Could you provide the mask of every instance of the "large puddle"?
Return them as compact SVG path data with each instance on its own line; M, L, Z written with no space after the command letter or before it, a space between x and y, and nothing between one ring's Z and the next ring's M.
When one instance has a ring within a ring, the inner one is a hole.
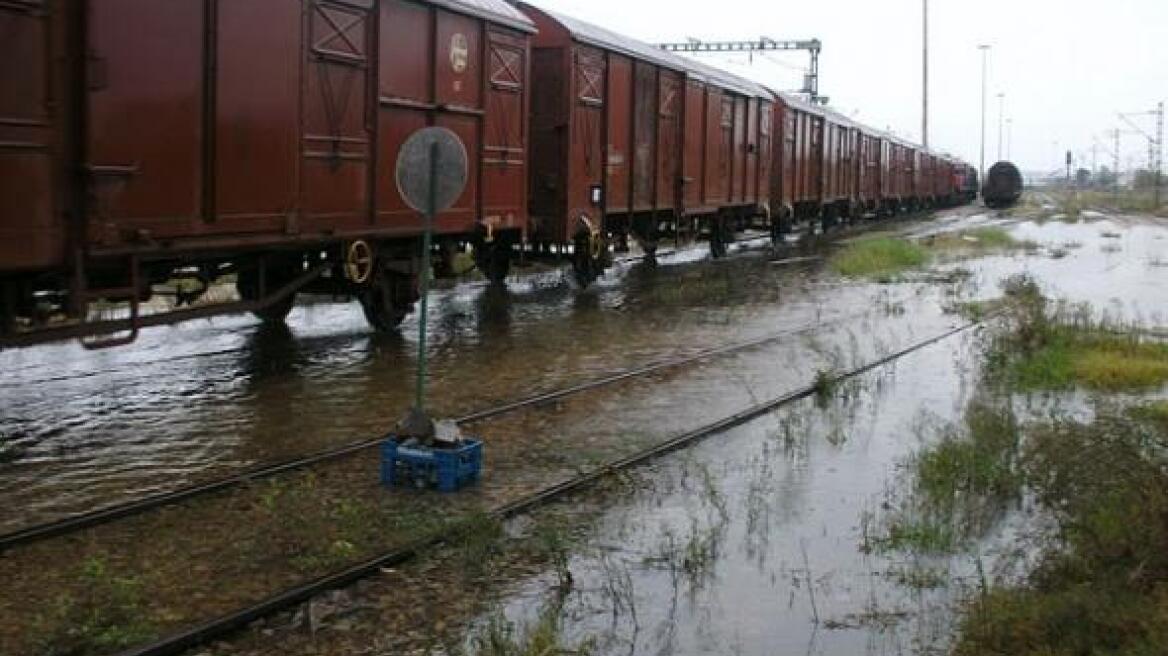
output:
M900 466L913 452L937 437L928 428L960 414L976 388L973 372L954 375L954 363L970 363L972 333L917 352L864 378L824 407L812 399L719 436L653 467L630 498L615 499L594 532L571 557L572 590L562 598L553 571L516 585L498 610L517 625L533 624L550 605L563 606L563 645L589 644L602 654L744 654L803 653L833 655L914 653L943 648L950 632L952 602L968 590L962 582L973 578L975 557L992 567L991 540L974 553L951 559L906 560L866 549L871 520L902 473Z
M995 297L999 280L1015 272L1030 272L1046 284L1050 295L1095 303L1125 317L1162 325L1168 292L1160 282L1168 256L1166 230L1151 224L1114 218L1069 225L1018 223L1007 218L956 212L919 226L923 230L993 223L1006 224L1016 236L1044 243L1044 249L952 263L941 268L968 270L969 276L892 285L842 283L815 260L776 266L764 251L742 252L725 261L709 262L701 249L678 252L655 268L626 264L588 291L580 293L558 273L526 277L501 290L467 284L436 294L431 330L432 405L438 413L452 415L646 363L810 325L843 322L854 336L826 348L841 365L927 337L956 321L940 309L958 299ZM5 463L0 465L1 531L261 463L380 434L400 415L412 396L416 324L410 319L399 336L370 336L356 305L315 304L297 308L289 330L268 330L241 316L151 331L134 347L92 353L70 344L0 353L0 433ZM771 379L800 384L821 362L798 353L820 347L805 340L790 343L785 364L736 360L721 382L743 388ZM654 394L648 385L635 399L649 416L677 400Z
M0 364L8 373L0 383L0 437L8 462L0 465L0 529L7 529L244 468L384 433L412 401L416 322L409 320L399 335L370 336L357 305L318 304L296 308L288 330L265 329L246 317L233 317L150 332L131 348L92 352L67 344L0 354ZM842 287L809 261L788 265L772 265L766 250L743 251L724 261L712 262L697 248L670 255L657 268L625 264L585 293L577 290L559 273L529 276L498 290L474 283L436 293L430 325L430 407L439 415L456 415L640 365L795 328L868 314L870 292L862 287Z
M593 654L946 654L959 604L991 583L1014 579L1026 571L1035 552L1018 548L1019 526L1034 519L1025 497L1003 509L958 548L946 554L880 547L881 520L895 510L913 456L957 426L981 394L979 334L969 330L835 388L829 399L807 399L641 468L614 493L512 520L507 529L517 540L537 529L546 514L582 515L583 526L562 563L544 568L508 566L488 575L482 588L432 592L450 584L427 561L373 580L364 593L393 609L310 636L315 653L340 654L364 647L391 653L452 654L451 643L471 650L500 621L517 628L515 637L553 613L559 647ZM1050 297L1089 303L1119 319L1161 326L1168 299L1161 272L1168 249L1168 229L1152 223L1122 219L1041 225L987 215L960 216L919 227L923 230L999 225L1039 247L943 263L931 272L894 285L840 284L819 266L777 277L798 281L818 312L860 310L860 317L790 340L638 387L539 410L491 426L492 433L532 434L541 467L556 459L555 444L630 442L651 444L803 385L826 366L843 370L936 335L961 321L943 309L961 301L998 297L1000 280L1024 272L1036 278ZM761 302L741 306L723 336L740 336L742 328L791 325L792 306ZM302 648L309 637L281 628L258 639L267 649ZM734 263L735 272L756 272L758 283L770 281L765 260ZM1017 413L1038 412L1020 402ZM414 606L405 621L399 608Z

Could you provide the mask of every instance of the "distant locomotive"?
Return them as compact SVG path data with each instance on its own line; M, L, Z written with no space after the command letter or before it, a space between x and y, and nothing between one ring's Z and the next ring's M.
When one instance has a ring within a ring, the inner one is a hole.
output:
M1017 203L1022 194L1023 184L1022 177L1017 167L1013 163L1006 161L1002 161L993 165L988 172L983 190L983 198L987 207L998 209L1010 207Z
M417 128L440 124L458 133L470 154L470 184L454 207L435 218L435 275L451 274L457 252L472 248L476 265L493 282L505 279L514 254L569 258L582 286L603 274L611 253L636 240L650 258L660 238L708 240L713 256L722 257L736 230L755 226L778 236L798 222L822 225L968 201L977 176L964 164L818 106L573 18L502 0L193 0L176 4L148 0L19 0L0 4L0 347L70 337L97 338L96 346L127 342L143 327L248 310L268 321L283 321L299 292L357 298L374 330L393 330L414 307L421 264L423 222L403 203L393 182L393 165L402 142ZM239 301L213 303L201 297L215 281L235 280ZM146 310L145 302L160 294L168 298Z

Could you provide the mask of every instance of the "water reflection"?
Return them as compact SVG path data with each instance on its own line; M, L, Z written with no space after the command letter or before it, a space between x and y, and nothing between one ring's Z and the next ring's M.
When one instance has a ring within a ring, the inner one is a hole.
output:
M120 498L143 486L165 486L181 479L220 476L225 468L287 458L375 434L390 426L412 401L418 321L408 318L399 334L371 335L356 304L298 306L288 327L263 325L247 317L230 317L149 332L131 348L90 354L68 344L0 354L7 375L0 385L0 434L4 443L17 446L15 462L0 462L0 526L10 526ZM771 334L778 329L860 313L872 314L869 323L852 326L867 338L889 339L877 330L887 322L903 322L896 335L909 340L924 323L903 313L933 311L960 298L996 296L999 279L1023 269L1051 284L1051 294L1082 300L1115 297L1123 313L1163 324L1168 292L1148 262L1168 260L1162 226L1099 223L1078 225L1021 223L1011 228L1018 238L1060 243L1077 240L1093 247L1072 250L1066 258L1012 254L957 264L972 271L959 288L929 281L908 285L842 284L817 261L775 267L766 248L711 262L703 246L663 256L657 267L622 263L596 285L581 293L557 271L518 278L504 287L464 285L435 292L429 328L430 400L437 413L456 416L496 402L579 382L631 366ZM1097 245L1103 229L1123 231L1122 253L1102 253ZM950 223L963 227L971 220L958 217Z

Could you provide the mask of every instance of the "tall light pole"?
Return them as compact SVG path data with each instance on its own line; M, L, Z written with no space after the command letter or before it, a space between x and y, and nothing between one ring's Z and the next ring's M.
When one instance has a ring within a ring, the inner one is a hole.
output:
M1000 161L1003 159L1003 147L1004 125L1004 103L1005 93L1001 92L996 95L999 100L999 120L997 160Z
M990 49L990 45L983 44L978 46L982 53L982 91L981 134L980 163L979 170L979 179L984 185L985 173L985 146L987 87L987 79L988 53Z
M1005 159L1010 160L1011 159L1012 143L1012 128L1013 118L1006 118L1006 154Z
M928 117L928 105L929 95L928 91L929 75L928 36L928 0L923 0L923 58L922 71L923 75L922 96L922 145L927 151L929 146Z

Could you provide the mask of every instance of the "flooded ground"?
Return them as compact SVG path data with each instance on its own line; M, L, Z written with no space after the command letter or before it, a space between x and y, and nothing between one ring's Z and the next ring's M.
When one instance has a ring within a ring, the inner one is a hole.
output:
M0 353L0 438L4 455L0 470L0 531L252 466L383 433L409 404L416 347L413 319L396 336L369 335L357 304L313 304L295 310L288 330L266 328L247 317L233 317L150 331L133 347L92 353L73 343ZM505 291L471 283L438 293L431 330L432 404L439 413L453 415L648 362L752 338L782 329L851 317L859 313L904 311L897 297L920 293L899 288L837 292L840 283L815 260L775 266L764 249L740 253L727 261L710 262L700 247L668 255L658 269L627 263L581 294L558 271L514 280ZM1052 295L1103 304L1129 318L1164 325L1165 293L1158 274L1168 266L1168 246L1161 227L1139 219L1109 218L1040 224L966 210L945 214L910 231L920 234L997 223L1046 247L1040 255L1021 259L1017 254L989 258L971 268L957 262L948 269L969 268L975 276L953 294L995 294L997 281L1010 271L1030 271L1051 287Z
M820 375L847 370L940 334L966 321L956 311L962 303L998 297L1001 279L1030 272L1051 297L1090 301L1120 318L1157 326L1168 298L1158 279L1168 231L1152 222L1126 218L1039 224L965 210L894 228L919 234L1000 224L1029 246L973 253L937 252L938 262L885 284L839 278L822 260L774 263L765 252L746 252L716 263L691 250L657 268L627 267L581 295L553 274L524 279L502 292L469 285L442 292L435 329L436 403L451 414L669 356L785 331L785 339L492 420L481 428L489 446L483 485L450 498L384 491L377 485L375 453L263 486L91 531L83 542L37 544L0 562L13 591L0 604L18 626L56 603L57 591L76 585L76 562L103 564L101 570L151 591L150 607L136 612L158 630L188 625L409 539L418 520L493 507L808 384ZM958 417L979 386L972 333L964 333L841 387L824 408L805 402L715 438L648 471L636 489L593 505L587 532L570 554L571 594L554 593L567 637L605 653L675 653L803 651L826 654L895 653L943 648L951 629L951 607L973 576L995 571L994 547L1010 523L1000 524L967 554L925 562L872 553L864 537L903 477L903 460ZM282 454L343 442L385 429L409 397L411 340L368 338L351 307L316 306L299 309L293 335L222 327L187 358L149 364L162 342L146 342L137 350L98 353L50 383L44 349L3 356L23 363L27 383L4 387L6 425L50 427L73 420L79 429L43 434L5 467L4 494L13 524ZM390 653L418 649L435 633L465 645L501 614L522 626L548 604L548 581L563 570L532 571L520 576L503 571L490 577L491 594L466 599L466 583L449 587L451 608L439 624L435 608L349 625L332 653L352 653L354 646L391 645ZM442 586L429 573L414 574L412 587L382 579L378 605ZM2 644L24 645L25 636L0 629ZM287 563L270 558L274 547L297 555ZM289 653L299 648L275 643L259 651ZM197 540L174 528L199 526ZM32 562L62 564L38 573ZM125 357L103 374L96 365ZM315 320L336 315L333 330ZM304 637L295 631L283 636L293 645Z
M572 592L559 601L554 571L528 580L504 596L501 613L519 626L536 624L539 613L552 604L562 604L564 645L588 644L599 654L738 654L801 653L830 655L940 653L950 637L953 604L975 583L973 558L982 557L993 566L989 546L965 558L917 561L866 553L868 523L908 456L937 437L928 427L959 416L976 386L971 374L954 376L954 363L970 362L972 334L928 348L858 381L856 387L822 408L813 399L725 434L662 463L646 475L631 498L618 499L566 565L573 577Z
M973 330L912 354L838 388L825 403L810 398L642 468L611 491L585 496L508 523L506 544L485 566L491 572L466 579L458 548L367 582L333 617L310 631L296 623L273 622L212 653L351 653L356 650L422 654L511 653L490 646L530 640L533 634L571 652L597 654L940 654L949 650L962 604L991 585L1020 580L1038 552L1019 543L1023 524L1035 522L1033 502L1023 497L1008 505L969 540L947 554L877 548L881 520L896 508L913 456L950 433L982 392L982 336ZM704 413L710 421L756 399L775 396L829 363L850 366L943 329L955 320L942 309L957 302L998 297L1002 279L1023 272L1035 277L1049 297L1089 303L1119 320L1160 327L1168 300L1159 269L1168 248L1168 228L1136 218L1102 218L1073 224L1021 222L1008 216L977 215L946 218L911 229L917 235L997 224L1032 246L980 257L955 259L895 285L833 287L838 299L867 294L870 313L850 326L707 366L616 399L597 398L494 427L503 433L526 429L568 440L613 440L620 429L637 439L692 427ZM562 556L541 559L532 556L524 541L545 541L549 522L569 545ZM1050 405L1019 397L1016 411L1036 416ZM1052 397L1070 407L1083 405L1083 395L1069 391ZM585 428L572 419L598 406ZM813 274L827 286L830 275L817 266ZM638 416L628 405L654 410Z
M408 320L400 335L370 335L357 305L318 304L296 308L288 330L267 328L246 317L233 317L150 331L133 347L93 352L68 344L1 353L0 363L9 373L0 383L0 434L7 455L0 467L0 531L216 476L225 472L383 434L411 402L416 345L416 320ZM431 407L440 415L455 415L646 363L790 329L873 312L869 290L835 293L840 284L813 259L775 266L767 249L740 252L725 261L710 261L702 247L667 255L659 267L623 264L586 292L578 292L560 271L519 278L503 290L473 283L437 293L430 328Z

